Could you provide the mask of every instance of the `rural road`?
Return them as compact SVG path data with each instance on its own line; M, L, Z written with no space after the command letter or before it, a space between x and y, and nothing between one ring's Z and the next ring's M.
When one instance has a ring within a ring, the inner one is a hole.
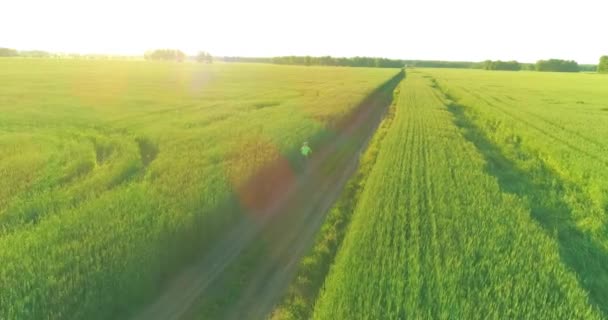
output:
M222 276L236 264L243 263L240 258L247 250L259 243L265 243L264 247L253 260L246 263L247 271L241 289L230 294L230 302L219 317L226 319L265 319L282 296L296 272L300 261L310 248L325 216L339 196L349 178L356 170L360 154L375 131L391 101L393 90L402 78L400 74L384 85L361 104L353 115L337 126L332 139L324 145L316 146L313 157L303 171L285 182L265 191L270 192L272 201L260 211L243 213L239 222L211 247L201 260L181 272L156 301L142 309L132 320L171 320L201 318L196 309L201 302L218 295L218 291L224 290Z

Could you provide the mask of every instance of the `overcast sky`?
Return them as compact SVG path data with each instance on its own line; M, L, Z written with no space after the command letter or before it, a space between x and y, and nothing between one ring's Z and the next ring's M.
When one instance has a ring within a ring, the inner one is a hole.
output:
M58 52L136 54L155 48L177 48L191 54L204 49L216 55L263 56L294 55L371 56L410 59L474 60L497 59L530 62L547 58L575 59L580 63L597 63L601 55L608 55L608 0L579 0L573 1L551 0L411 0L391 1L387 0L347 1L313 0L296 1L282 0L219 0L215 1L175 0L158 1L98 0L17 0L3 2L0 6L0 46L23 50L36 49Z

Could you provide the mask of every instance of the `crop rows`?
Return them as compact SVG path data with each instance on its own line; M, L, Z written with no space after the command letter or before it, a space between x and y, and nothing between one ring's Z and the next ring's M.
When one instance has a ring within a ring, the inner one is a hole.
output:
M447 95L462 106L454 105L453 110L460 119L468 119L469 126L479 134L470 135L470 139L479 146L490 164L489 169L499 180L501 188L526 200L533 218L559 244L561 260L577 275L578 281L589 294L592 303L602 310L604 317L608 317L608 198L608 131L604 124L608 118L608 92L604 89L608 84L608 78L589 74L580 74L565 76L559 74L543 75L532 73L491 73L467 72L459 74L443 71L433 70L428 72L435 80L436 85Z
M397 70L247 65L208 65L107 61L58 61L41 59L0 61L3 76L0 82L0 262L0 319L108 319L124 317L157 294L168 277L190 260L195 259L223 229L235 220L239 186L261 166L282 156L288 159L304 140L310 139L313 144L324 136L334 124L350 112L364 97L396 74Z
M535 221L525 200L502 190L498 179L487 171L487 162L479 145L468 141L466 131L457 127L461 120L439 90L435 89L431 80L411 71L402 85L394 122L384 140L375 165L367 181L341 248L331 269L314 310L315 319L540 319L600 319L600 312L589 300L589 294L580 286L576 276L561 260L559 245Z

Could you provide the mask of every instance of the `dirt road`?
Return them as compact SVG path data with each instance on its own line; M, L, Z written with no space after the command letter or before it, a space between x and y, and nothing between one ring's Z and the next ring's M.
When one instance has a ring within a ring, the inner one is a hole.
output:
M133 319L137 320L164 319L183 319L200 318L197 309L200 304L220 296L229 296L231 301L222 303L225 309L220 312L218 317L228 319L265 319L282 296L297 270L299 261L310 248L327 212L339 196L347 181L357 167L359 156L382 119L392 98L392 92L404 75L400 74L388 82L362 102L354 114L336 127L331 139L315 148L313 156L299 173L290 178L283 177L274 182L277 176L274 172L279 165L263 169L257 178L252 179L250 187L258 198L270 199L264 205L243 213L239 222L203 256L199 262L186 269L172 281L165 292L152 304L144 308ZM247 268L237 292L228 292L225 283L232 275L227 271L234 267ZM242 257L247 252L255 252L254 257L245 263Z

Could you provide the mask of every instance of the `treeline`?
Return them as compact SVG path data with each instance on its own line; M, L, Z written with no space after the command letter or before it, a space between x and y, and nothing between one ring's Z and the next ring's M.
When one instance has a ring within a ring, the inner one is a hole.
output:
M0 57L34 57L38 58L51 57L56 57L60 55L58 54L52 54L48 52L39 50L21 51L15 50L17 49L5 48L0 48Z
M548 59L550 60L540 60L536 62L536 71L541 71L562 72L578 72L580 71L578 63L572 60Z
M579 71L584 72L596 72L597 70L597 65L591 64L579 64Z
M179 50L175 49L157 49L155 50L147 51L144 55L144 59L148 60L171 61L182 62L189 59L194 60L201 63L213 63L213 58L211 54L205 51L200 51L194 56L189 57L183 52Z
M29 50L19 51L15 49L7 48L0 48L0 57L13 57L36 58L46 58L69 59L99 59L108 60L113 59L120 60L141 59L141 56L114 55L106 54L88 54L66 53L53 53L45 51L39 50Z
M522 66L519 62L515 61L503 61L499 60L495 61L489 60L487 60L483 62L483 69L488 70L500 70L517 71L522 70Z
M19 56L18 51L14 49L6 48L0 48L0 57L6 57Z
M451 61L429 60L403 60L404 64L409 67L432 68L453 68L476 69L482 69L482 64L477 62L457 61Z
M540 60L535 63L523 63L516 61L486 60L481 62L461 61L421 60L396 60L380 58L359 57L351 58L336 58L328 56L322 57L293 56L271 58L265 57L224 57L220 59L226 62L272 63L276 64L299 65L316 65L339 66L366 67L380 67L399 68L403 67L424 68L449 68L470 69L503 70L517 71L521 70L534 71L575 72L583 71L588 72L592 72L599 71L598 66L590 64L579 64L574 61L568 60L551 59L547 60ZM604 70L608 69L608 56L604 56L600 62L604 64Z
M195 58L196 61L202 63L211 63L213 62L213 58L211 54L207 52L203 51L200 51Z
M232 63L233 62L256 63L272 63L272 58L264 57L249 57L229 56L223 56L225 57L220 57L219 60L226 62Z
M441 68L464 68L475 69L520 71L521 70L533 71L570 72L580 72L578 71L593 72L598 70L598 66L589 64L580 65L574 61L570 60L550 59L548 60L540 60L535 63L521 63L517 61L488 60L481 62L461 62L439 61L405 61L407 66L418 67Z
M577 72L581 71L586 72L601 72L598 66L591 64L578 64L574 61L568 60L551 59L547 60L540 60L535 63L523 63L516 61L487 60L482 62L450 61L420 60L403 60L405 65L409 67L436 68L455 68L474 69L497 70L505 70L516 71L520 70L535 71L573 72ZM608 56L604 56L604 64L608 65L608 61ZM603 62L600 58L600 64ZM604 68L608 69L606 65Z
M482 62L427 60L404 60L373 57L355 57L351 58L324 56L319 57L309 56L282 56L278 57L222 57L217 59L228 62L269 63L285 65L301 65L310 66L314 65L327 66L392 68L412 67L429 68L451 68L497 70L504 70L517 71L522 70L546 72L593 72L608 73L608 56L601 56L598 65L588 64L579 64L575 61L555 59L540 60L535 63L522 63L515 61L487 60ZM56 58L95 59L133 59L139 57L101 54L86 54L52 53L40 50L20 51L10 48L0 47L0 57ZM189 57L182 51L175 49L157 49L145 52L144 59L149 60L176 61L180 62L189 59L204 63L211 63L214 58L207 52L201 51L195 56Z
M284 56L280 57L276 57L272 58L272 63L286 65L309 65L332 66L364 67L387 68L401 68L405 65L402 60L394 60L385 58L371 57L355 57L351 58L324 56L320 57L304 56Z
M404 67L404 62L401 60L373 57L355 57L351 58L324 56L319 57L307 56L279 56L281 57L265 58L228 57L221 58L223 61L230 62L243 62L266 63L270 63L283 65L326 66L362 67L385 68L400 68Z
M176 61L181 62L186 59L186 54L180 50L174 49L155 49L157 50L147 51L144 55L145 60L153 60L172 61Z
M608 56L602 56L600 59L597 69L598 72L601 73L608 73Z

